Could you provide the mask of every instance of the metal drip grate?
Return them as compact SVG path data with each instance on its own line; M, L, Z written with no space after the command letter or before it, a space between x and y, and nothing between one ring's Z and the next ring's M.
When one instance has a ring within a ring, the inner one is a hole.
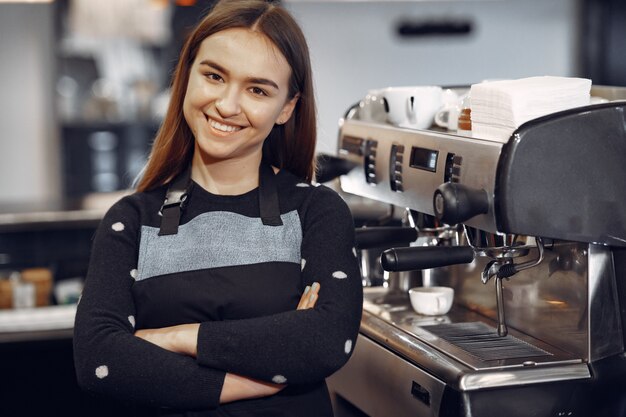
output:
M484 361L497 360L542 356L551 356L552 354L514 337L509 335L502 337L498 336L496 329L479 322L471 322L467 323L461 323L445 324L426 326L421 326L421 328L446 341L462 349L473 356Z

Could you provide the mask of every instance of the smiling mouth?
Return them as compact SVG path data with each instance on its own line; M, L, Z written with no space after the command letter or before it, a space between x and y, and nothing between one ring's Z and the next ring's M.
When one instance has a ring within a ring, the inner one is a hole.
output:
M238 126L229 125L221 123L218 122L206 116L210 126L214 129L224 133L233 133L238 131L242 129L242 127Z

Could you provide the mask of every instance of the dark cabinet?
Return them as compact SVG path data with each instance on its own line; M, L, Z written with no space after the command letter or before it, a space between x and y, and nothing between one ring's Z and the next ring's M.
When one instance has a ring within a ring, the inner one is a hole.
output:
M158 128L158 124L149 122L130 122L126 123L90 123L66 124L61 127L62 141L64 195L68 197L74 197L93 192L110 192L129 188L146 162L150 147Z

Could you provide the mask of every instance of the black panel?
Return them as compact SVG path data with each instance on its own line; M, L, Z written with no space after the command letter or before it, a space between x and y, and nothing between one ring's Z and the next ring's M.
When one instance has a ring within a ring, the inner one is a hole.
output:
M411 167L428 171L432 172L436 172L438 155L438 151L417 147L411 147L410 165Z
M400 22L397 27L397 32L400 37L405 38L417 38L437 36L468 36L472 33L474 24L472 20L468 19L449 19L439 20L431 19L429 20L412 21L408 20Z
M521 126L504 146L498 168L495 191L495 211L498 230L505 232L619 246L626 246L626 101L573 109L536 119Z
M581 75L591 79L597 85L626 86L626 53L624 53L624 39L626 39L626 2L622 0L583 0L581 4L581 19L580 52L582 71Z
M155 123L76 123L62 126L62 140L64 195L70 197L77 197L92 192L108 192L129 188L146 161L150 146L158 128Z

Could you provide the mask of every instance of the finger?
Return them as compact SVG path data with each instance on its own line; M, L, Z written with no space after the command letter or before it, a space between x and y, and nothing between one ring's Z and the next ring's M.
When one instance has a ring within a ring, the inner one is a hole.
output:
M308 298L308 294L311 288L310 286L306 286L301 298L297 307L298 310L308 308L306 307Z
M314 282L311 287L311 290L306 300L305 307L303 307L307 309L309 308L313 308L318 298L318 294L320 289L320 284L316 282Z
M318 294L316 293L312 293L309 298L308 305L307 309L308 308L312 308L314 307L316 303L318 298Z

